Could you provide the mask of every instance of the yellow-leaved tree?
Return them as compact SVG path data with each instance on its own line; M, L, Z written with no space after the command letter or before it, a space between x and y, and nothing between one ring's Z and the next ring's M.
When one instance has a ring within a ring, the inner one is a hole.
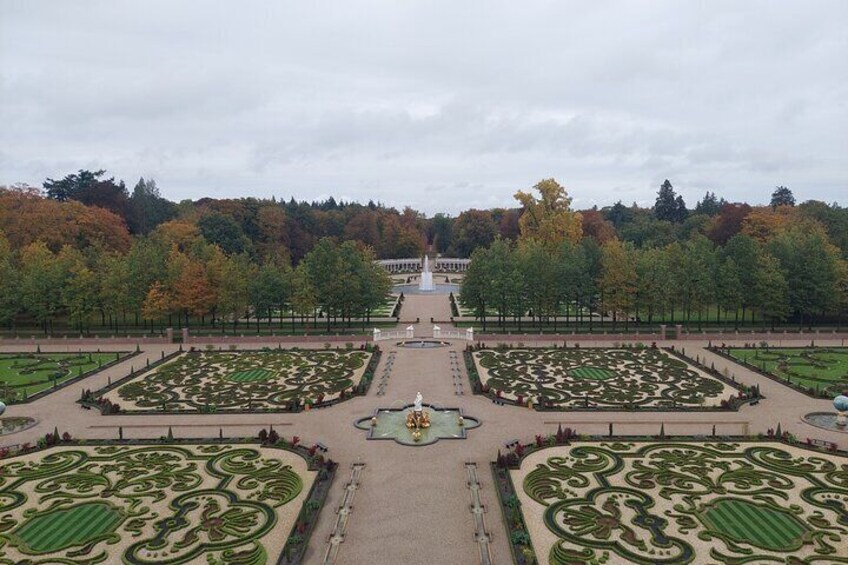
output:
M529 192L519 191L515 194L515 199L521 203L523 210L519 221L520 235L521 239L534 239L550 250L556 249L564 242L578 243L582 236L582 219L581 214L570 209L571 201L564 188L552 178L540 181L532 188L539 192L539 199Z

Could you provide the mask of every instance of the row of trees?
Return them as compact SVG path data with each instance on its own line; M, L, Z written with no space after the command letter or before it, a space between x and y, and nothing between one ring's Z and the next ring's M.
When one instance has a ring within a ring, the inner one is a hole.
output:
M554 249L530 237L515 243L499 238L490 247L476 250L462 285L460 302L486 325L488 316L496 317L498 325L528 323L521 318L529 315L534 323L557 326L559 317L592 324L598 312L614 322L690 322L696 317L699 327L706 309L718 310L724 319L735 325L755 318L772 324L792 318L801 325L826 316L840 316L848 307L848 264L820 227L810 224L789 227L764 242L740 233L721 248L702 235L661 247L636 248L632 243L612 239L600 245L591 237L578 242L564 241Z
M200 236L183 234L183 240L168 239L169 232L158 231L150 236L136 239L125 255L94 245L82 251L66 244L54 253L43 240L30 243L17 252L0 235L0 323L10 326L17 320L32 321L50 333L56 320L62 319L82 331L88 330L93 323L112 328L131 325L151 327L164 322L189 324L192 318L203 324L238 324L240 320L278 319L281 326L285 316L300 317L302 323L311 317L314 325L320 311L325 317L328 331L332 323L350 325L353 318L370 318L371 311L383 304L392 284L386 272L376 264L371 250L355 242L338 243L328 238L319 241L294 270L285 256L272 257L260 264L245 253L227 254Z
M324 237L357 241L372 248L380 258L416 257L423 253L427 241L428 223L424 216L407 207L403 212L377 204L338 203L333 199L313 203L254 199L203 199L175 204L161 197L155 181L140 179L130 195L122 182L101 179L103 172L80 171L59 181L47 180L44 191L25 185L0 188L0 230L16 250L41 239L55 252L66 244L82 249L98 242L115 251L126 252L133 238L146 236L165 226L176 224L197 229L209 243L217 245L227 254L246 253L259 262L283 252L296 264Z
M209 242L216 244L226 253L247 253L260 262L284 248L295 265L324 237L358 241L371 247L379 258L417 257L431 244L437 252L450 256L469 257L477 247L488 247L496 237L517 241L540 210L569 207L568 198L548 198L563 189L552 179L543 180L534 187L542 196L534 205L523 191L516 194L516 207L464 211L455 217L440 213L430 218L408 207L401 211L372 202L365 204L339 202L332 198L313 203L249 198L231 199L203 199L173 203L162 197L155 180L141 178L131 190L102 171L81 170L58 180L46 179L42 189L20 186L0 191L0 227L16 249L41 238L56 252L64 244L82 248L98 237L114 248L127 251L131 237L151 234L158 226L175 221L195 225ZM791 189L781 186L774 189L768 207L728 202L709 191L691 208L667 179L659 188L653 207L628 206L621 202L600 209L596 207L560 217L570 232L569 239L592 237L602 244L614 238L640 247L662 247L676 241L681 243L700 233L721 246L740 232L759 238L781 224L799 218L816 220L824 227L830 240L848 257L848 210L838 205L812 201L796 205Z

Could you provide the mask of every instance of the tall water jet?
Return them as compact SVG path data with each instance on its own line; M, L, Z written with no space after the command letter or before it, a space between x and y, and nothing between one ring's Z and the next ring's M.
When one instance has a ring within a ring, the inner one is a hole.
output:
M429 259L426 254L424 258L423 268L420 279L419 286L419 291L425 292L429 292L434 290L433 275L430 269L429 263Z

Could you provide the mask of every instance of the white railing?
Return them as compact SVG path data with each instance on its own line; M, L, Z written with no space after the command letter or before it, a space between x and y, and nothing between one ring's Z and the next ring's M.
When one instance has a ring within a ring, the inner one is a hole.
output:
M414 326L408 326L405 330L387 331L383 331L377 328L373 328L373 341L389 340L394 339L410 339L414 337Z
M474 341L474 331L472 327L464 331L460 330L443 330L438 326L433 326L433 338L440 339L463 339L469 341Z

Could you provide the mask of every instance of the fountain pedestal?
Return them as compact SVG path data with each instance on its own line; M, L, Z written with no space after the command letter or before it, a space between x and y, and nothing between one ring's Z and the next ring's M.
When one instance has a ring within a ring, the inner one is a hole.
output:
M848 425L848 394L842 394L835 397L833 403L834 407L837 411L837 415L835 423L837 427L844 428Z
M428 428L430 425L429 412L424 410L412 410L407 413L406 422L407 428L416 429Z

